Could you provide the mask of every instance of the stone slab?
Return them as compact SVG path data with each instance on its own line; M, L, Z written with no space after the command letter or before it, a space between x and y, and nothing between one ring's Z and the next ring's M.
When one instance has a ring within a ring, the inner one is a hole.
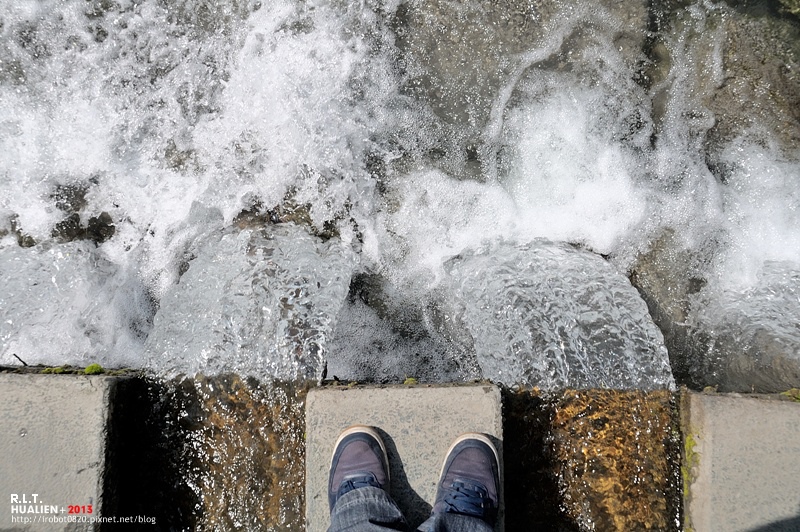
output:
M686 444L684 462L688 478L685 503L686 529L698 532L719 532L800 531L800 403L737 395L703 394L685 392L682 398L682 425Z
M412 526L420 524L430 513L444 456L453 439L466 432L482 432L492 437L502 459L502 411L500 390L495 385L437 386L329 387L312 389L307 396L306 412L306 529L311 532L326 530L329 523L327 492L328 471L334 443L342 430L353 424L364 424L376 427L382 432L389 456L392 482L391 494ZM503 492L501 487L501 502L497 530L503 530Z
M0 374L0 482L0 530L89 530L89 524L74 524L64 521L70 514L60 512L70 505L84 507L82 515L87 517L89 504L95 517L101 510L102 479L104 471L110 395L116 379L99 376L71 376L24 374ZM24 509L35 513L19 513Z

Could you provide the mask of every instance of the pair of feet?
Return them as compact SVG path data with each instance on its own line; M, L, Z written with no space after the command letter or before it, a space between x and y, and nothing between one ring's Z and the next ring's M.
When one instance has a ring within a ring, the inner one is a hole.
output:
M470 433L461 436L454 441L447 453L441 472L432 513L454 513L476 517L494 527L498 506L499 470L497 449L484 434ZM370 486L389 491L389 470L387 453L381 437L372 427L354 426L345 430L337 440L332 458L328 488L329 504L332 511L338 499L350 491Z

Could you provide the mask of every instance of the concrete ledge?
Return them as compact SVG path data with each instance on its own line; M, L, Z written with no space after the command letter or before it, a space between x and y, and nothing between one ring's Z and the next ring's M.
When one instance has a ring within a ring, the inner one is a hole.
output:
M502 516L506 530L678 530L682 513L687 531L800 531L800 403L763 396L681 392L679 408L684 439L676 429L674 393L588 390L549 395L528 391L502 392L493 386L329 386L308 390L228 376L171 383L146 378L0 373L0 503L0 530L90 530L89 524L11 521L11 517L62 517L61 508L92 505L92 516L157 517L156 529L231 528L245 516L250 530L296 529L325 530L328 520L326 487L331 448L340 431L352 423L370 424L384 430L392 464L394 494L413 526L423 521L429 513L442 460L452 438L469 429L493 435L505 466ZM685 483L683 513L680 509L680 465ZM26 512L12 511L11 494ZM56 515L44 513L44 505L57 507ZM306 408L304 440L303 402Z
M306 522L308 531L325 531L329 523L327 492L328 471L334 443L342 430L353 424L367 424L382 430L389 455L392 480L392 496L401 508L412 526L417 526L429 516L444 455L454 439L463 432L480 432L493 436L502 460L502 411L500 390L491 384L466 386L425 386L331 387L313 389L308 393L306 409ZM503 530L502 490L498 530Z
M683 463L686 498L684 502L686 530L732 532L795 532L800 530L800 403L732 394L724 395L683 392L681 414L685 443Z
M0 508L0 528L9 527L22 530L66 530L68 522L49 522L51 518L68 517L68 506L80 506L81 515L88 515L90 505L92 516L102 513L102 484L105 467L110 395L117 379L99 376L62 377L57 375L13 374L0 374L0 454L0 493L3 498ZM89 524L82 526L71 525L69 530L90 530Z

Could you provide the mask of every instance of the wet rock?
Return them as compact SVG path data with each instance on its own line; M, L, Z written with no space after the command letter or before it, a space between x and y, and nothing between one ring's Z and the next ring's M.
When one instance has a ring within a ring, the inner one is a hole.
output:
M17 239L18 245L24 248L32 247L36 245L36 242L34 238L24 232L19 222L19 217L16 215L12 215L9 221L11 232L15 234Z
M89 219L86 230L87 238L98 244L104 242L112 237L115 233L115 225L109 213L104 211L97 216Z
M260 2L252 0L235 0L223 3L207 0L180 0L172 2L161 1L168 14L167 20L181 29L186 29L193 38L205 37L209 35L227 33L231 31L235 24L247 18L250 12L258 10L260 6Z
M17 59L3 61L0 65L0 82L5 83L9 83L17 85L23 85L26 80L26 73L22 62Z
M687 113L694 113L705 147L709 167L720 181L725 182L727 168L720 159L724 147L739 136L766 145L776 141L785 155L797 157L796 148L800 139L800 23L789 17L780 17L763 3L730 2L703 6L691 5L678 1L660 1L653 4L652 19L658 36L649 48L653 66L649 72L655 81L667 79L670 67L688 68L687 72L679 72L674 80L679 80L680 87L664 87L654 95L654 112L657 123L665 109L666 90L677 93L686 90L692 100Z
M312 216L310 204L298 204L294 199L295 190L290 190L285 196L283 203L267 209L259 200L254 200L251 206L241 211L234 219L234 225L240 229L263 227L270 224L292 223L299 226L306 226L311 233L325 241L340 236L337 224L343 217L332 220L326 220L319 224L314 223Z
M51 236L62 243L80 240L90 240L97 244L103 243L115 234L115 225L110 214L104 211L96 216L90 217L86 226L82 222L80 213L85 209L88 204L87 196L90 186L98 184L98 176L93 176L86 182L80 182L65 184L57 184L53 192L50 196L58 209L69 215L56 224L51 231Z
M82 226L79 213L74 213L56 224L51 233L52 236L62 242L70 242L75 240L82 239L85 235L85 230Z
M480 178L480 132L487 123L493 102L513 67L505 59L505 54L523 51L532 44L536 28L535 13L529 2L515 0L502 6L485 2L448 2L435 0L402 3L392 23L401 57L400 63L406 67L405 91L429 103L434 114L430 125L439 130L436 135L437 143L429 147L428 155L450 173L461 177Z
M180 149L175 140L170 138L164 151L164 160L168 168L176 171L185 172L191 171L196 172L201 171L201 167L195 150L191 148Z
M275 382L260 383L252 379L244 380L234 374L216 377L198 377L192 384L196 400L190 415L192 427L189 437L195 455L191 478L200 502L199 528L211 530L245 529L255 531L282 530L301 530L304 526L305 423L304 418L305 389L292 384Z
M647 304L651 316L664 335L664 341L668 351L673 374L678 384L689 385L695 388L704 386L702 372L693 366L694 360L694 347L689 326L687 320L691 309L690 298L700 290L705 284L703 271L705 266L702 259L695 253L681 246L673 231L667 231L654 243L648 252L639 257L630 274L631 283L638 289Z
M86 206L88 202L86 196L89 189L89 183L81 182L66 184L56 184L53 193L49 196L54 202L57 208L67 213L77 213L83 210Z
M707 95L707 104L716 117L716 123L710 131L707 143L709 151L713 154L724 143L739 135L762 135L765 140L774 135L788 153L795 151L800 142L800 24L794 21L772 17L728 16L716 22L724 32L721 72L722 83ZM717 175L724 180L725 175Z
M52 236L62 243L70 242L78 240L90 240L96 244L100 244L111 238L115 233L115 225L109 213L103 211L101 214L90 218L86 227L82 224L80 215L77 213L73 213L63 220L57 223L51 232Z
M642 255L632 269L631 282L641 293L655 322L663 332L676 382L698 390L711 385L720 391L774 393L800 385L800 337L795 324L800 321L800 309L797 304L797 295L800 291L800 273L781 264L766 264L756 286L742 293L706 287L705 273L708 269L707 261L696 252L683 248L673 233L667 232L647 253Z
M428 103L435 117L426 117L432 140L425 155L451 175L463 178L485 180L496 163L494 139L486 133L495 106L506 98L501 93L509 83L514 83L520 68L526 68L524 53L550 44L547 39L572 12L574 6L553 1L455 2L435 0L422 0L400 4L392 23L404 76L403 91ZM623 2L607 0L586 10L583 20L572 29L553 55L536 64L537 68L552 70L569 70L579 61L595 62L593 49L597 33L595 24L611 26L609 47L621 54L632 69L638 70L645 59L642 50L647 35L648 13L646 2Z

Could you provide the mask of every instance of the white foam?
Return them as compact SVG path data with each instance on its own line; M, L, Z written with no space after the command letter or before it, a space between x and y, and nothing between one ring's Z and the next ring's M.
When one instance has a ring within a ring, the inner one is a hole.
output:
M463 137L483 139L483 163L479 180L458 180L427 157L445 128L425 100L408 92L388 20L400 3L311 3L287 0L239 5L216 31L195 27L191 0L170 7L156 1L122 2L88 24L83 0L47 5L31 0L2 4L0 62L23 73L24 83L0 74L0 229L10 230L10 216L39 243L33 250L18 249L13 234L0 242L0 260L7 264L24 259L32 273L10 277L8 293L18 298L3 311L14 325L3 329L2 362L14 351L33 362L55 360L56 344L34 344L34 332L47 328L55 336L69 338L64 356L77 361L94 350L113 364L141 351L139 335L118 330L149 317L145 304L124 311L118 287L159 300L174 291L182 267L208 252L205 245L245 207L280 205L289 191L295 203L308 205L315 226L337 219L342 242L361 252L361 265L383 274L411 300L421 300L445 278L447 260L495 241L523 247L541 238L576 243L612 256L622 272L667 228L707 266L707 296L746 305L742 299L719 294L749 293L766 261L777 261L791 270L800 264L799 157L772 146L769 131L744 135L723 146L721 158L730 169L727 183L720 183L706 167L704 137L715 120L693 92L698 79L712 85L721 81L722 32L705 23L706 13L726 6L693 5L667 44L674 63L665 81L649 93L633 82L630 64L614 42L622 22L602 7L576 4L550 21L544 38L525 53L503 58L509 82L499 90L484 131L462 131ZM116 235L96 249L85 243L56 244L51 229L68 214L56 208L52 195L57 185L89 185L81 221L106 210L115 221ZM74 280L66 302L43 290L44 282L66 270L57 254L83 257L67 261ZM654 125L650 97L667 90L665 115ZM387 159L386 169L371 176L365 163L371 153ZM575 48L566 68L552 66L566 42ZM88 311L89 321L69 316L72 307ZM224 367L186 360L186 369ZM408 72L418 72L429 65L409 65ZM188 305L195 296L186 293L178 299ZM28 281L39 279L32 298ZM111 318L101 324L104 304Z
M613 131L598 131L598 125L608 118L602 116L607 95L603 91L577 88L567 78L541 99L510 110L506 123L508 148L507 173L503 181L518 208L526 236L584 243L599 252L608 253L614 250L616 245L646 214L649 192L639 184L644 167L642 158L613 138Z
M142 343L149 330L149 316L152 311L144 290L136 276L109 263L88 244L73 243L47 249L38 246L31 249L7 247L0 254L0 273L5 281L5 287L0 298L0 336L4 350L0 364L15 364L12 353L29 363L46 363L58 365L67 363L87 365L96 362L106 366L142 366Z

